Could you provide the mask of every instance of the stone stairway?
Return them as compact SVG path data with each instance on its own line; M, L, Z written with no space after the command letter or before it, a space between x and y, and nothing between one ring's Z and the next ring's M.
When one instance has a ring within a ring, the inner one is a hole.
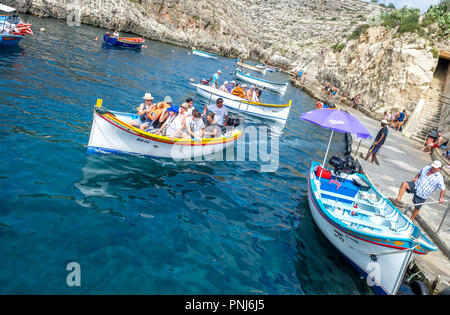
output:
M418 122L410 138L423 142L425 142L428 135L433 131L437 131L439 128L439 124L442 113L443 105L443 101L442 94L444 86L446 73L444 69L437 68L435 72L434 76L429 89L426 93L424 97L425 102L419 117Z

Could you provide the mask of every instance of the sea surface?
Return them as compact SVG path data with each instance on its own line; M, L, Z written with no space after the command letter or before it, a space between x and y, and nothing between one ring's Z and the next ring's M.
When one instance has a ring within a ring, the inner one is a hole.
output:
M64 294L371 294L370 290L321 233L313 221L307 201L307 172L311 161L323 160L330 132L299 119L300 114L314 108L315 101L299 89L290 86L283 97L265 90L262 97L264 102L281 104L293 100L289 118L279 138L278 163L275 171L261 172L262 161L175 161L124 155L88 155L86 151L96 99L100 98L108 109L133 113L147 91L159 101L169 94L178 105L188 97L195 98L195 107L201 110L205 103L188 83L210 77L219 69L223 70L222 80L231 80L235 61L231 58L207 59L191 54L189 49L148 40L143 50L114 49L102 47L102 36L106 30L88 26L70 27L63 21L23 16L33 24L34 36L23 39L18 48L0 52L0 293ZM78 263L81 270L81 286L69 286L67 280L72 270L66 268L71 261ZM270 121L245 116L245 126L273 128ZM341 153L344 147L343 136L338 134L333 138L331 154ZM281 73L267 73L264 79L284 82L288 77ZM43 26L45 33L38 33Z

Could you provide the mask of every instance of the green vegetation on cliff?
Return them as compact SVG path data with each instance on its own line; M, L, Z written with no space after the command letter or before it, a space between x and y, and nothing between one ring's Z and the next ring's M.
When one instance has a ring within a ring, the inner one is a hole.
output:
M438 27L437 34L438 36L447 37L450 35L450 1L446 0L447 1L441 1L438 5L431 5L421 20L420 9L404 7L398 10L394 10L389 13L383 13L381 16L381 25L389 29L398 27L397 32L400 34L411 32L416 32L422 36L426 33L425 29L436 23Z

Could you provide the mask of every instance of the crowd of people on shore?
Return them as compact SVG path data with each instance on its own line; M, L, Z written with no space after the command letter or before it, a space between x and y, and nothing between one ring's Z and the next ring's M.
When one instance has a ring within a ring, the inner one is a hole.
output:
M224 107L222 98L218 98L215 103L204 107L202 114L193 105L194 102L192 98L188 98L179 107L173 104L173 100L170 96L166 96L162 102L153 103L154 98L150 93L146 93L143 98L145 101L136 108L139 119L132 120L128 123L132 126L153 134L170 137L172 140L176 138L199 140L203 138L212 138L221 136L225 130L228 120L228 110Z
M218 70L207 82L214 87L222 92L225 92L230 94L252 102L256 102L261 103L261 95L264 88L257 87L253 85L247 86L247 84L241 84L233 80L231 81L226 81L220 86L220 77L223 71Z

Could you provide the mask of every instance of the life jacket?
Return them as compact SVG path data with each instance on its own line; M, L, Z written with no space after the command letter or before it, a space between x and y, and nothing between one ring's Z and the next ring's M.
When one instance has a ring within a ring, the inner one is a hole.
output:
M161 115L164 110L164 108L154 108L152 111L147 113L147 118L151 121L156 121Z

